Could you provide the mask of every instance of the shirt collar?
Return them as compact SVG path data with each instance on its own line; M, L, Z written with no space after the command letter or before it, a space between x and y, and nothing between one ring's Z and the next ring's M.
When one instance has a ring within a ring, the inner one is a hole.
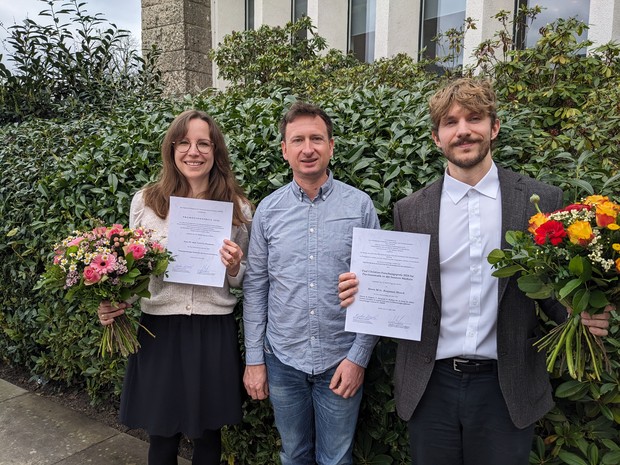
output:
M324 201L333 189L334 180L333 179L333 173L328 168L327 172L328 178L325 182L320 188L317 196L315 200L320 198ZM308 198L308 197L300 186L296 182L293 178L291 184L291 188L295 196L301 201L303 201L304 197Z
M487 173L474 187L455 179L448 174L447 169L444 178L443 190L456 205L471 189L475 190L481 194L493 199L497 198L499 190L499 179L497 167L494 162Z

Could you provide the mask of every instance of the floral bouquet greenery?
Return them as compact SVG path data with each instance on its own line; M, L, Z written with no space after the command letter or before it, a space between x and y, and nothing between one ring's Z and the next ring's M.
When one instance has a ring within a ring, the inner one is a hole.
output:
M78 299L86 310L96 312L101 301L108 300L114 303L125 301L134 296L143 297L151 297L148 288L151 275L163 275L172 256L158 241L153 239L153 231L142 228L130 229L114 223L111 227L98 226L89 231L77 231L54 246L54 258L35 287L63 291L67 300L71 301ZM135 352L139 347L135 330L135 323L127 313L115 318L113 324L104 327L100 348L100 354L119 352L124 356Z
M488 261L496 270L492 275L500 278L513 276L519 272L518 287L531 299L553 298L560 301L571 312L567 321L558 325L535 344L540 350L547 349L547 371L553 371L556 360L564 361L571 377L580 380L586 376L600 380L600 375L604 365L609 363L602 341L580 323L580 312L585 311L594 314L603 312L606 306L620 302L620 205L601 195L594 195L584 198L579 202L550 213L541 212L538 206L540 198L534 194L530 200L536 205L538 213L530 217L528 231L508 231L505 238L512 248L504 250L495 249L489 254Z

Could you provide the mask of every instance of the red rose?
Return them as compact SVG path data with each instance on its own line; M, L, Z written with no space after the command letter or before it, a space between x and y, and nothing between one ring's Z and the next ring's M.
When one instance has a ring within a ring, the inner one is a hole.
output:
M544 245L548 239L551 244L555 246L561 243L563 239L567 234L561 222L555 220L551 220L544 223L536 229L534 238L535 242L539 245Z
M575 210L575 211L582 210L591 210L591 206L590 205L580 204L571 204L559 210L561 212L569 212Z

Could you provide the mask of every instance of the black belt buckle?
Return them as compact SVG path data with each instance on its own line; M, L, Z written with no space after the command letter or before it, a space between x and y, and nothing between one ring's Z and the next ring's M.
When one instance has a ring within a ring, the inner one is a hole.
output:
M462 370L458 368L457 364L461 363L466 364L468 363L468 360L456 358L453 358L452 360L452 364L453 370L458 372L462 372Z

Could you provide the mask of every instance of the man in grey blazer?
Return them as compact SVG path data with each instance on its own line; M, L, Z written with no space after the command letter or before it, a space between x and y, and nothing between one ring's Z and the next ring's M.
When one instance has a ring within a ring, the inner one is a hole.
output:
M489 81L464 78L449 83L430 99L433 139L448 161L445 175L438 181L397 202L394 209L394 229L401 231L430 234L431 239L421 341L399 340L394 377L396 404L399 416L408 422L412 458L415 465L526 465L531 447L535 422L553 406L551 387L545 366L545 355L532 345L541 336L534 302L518 289L515 278L499 280L491 276L493 270L486 260L491 249L507 247L504 237L507 230L525 230L535 209L528 199L538 193L542 211L551 211L562 207L562 190L499 167L493 162L491 147L499 132L500 124L496 114L496 96ZM358 282L351 272L340 275L339 294L344 307L352 302ZM583 320L593 334L606 335L609 317L608 313L592 316L585 314ZM540 301L541 309L558 323L566 319L567 311L558 301Z

